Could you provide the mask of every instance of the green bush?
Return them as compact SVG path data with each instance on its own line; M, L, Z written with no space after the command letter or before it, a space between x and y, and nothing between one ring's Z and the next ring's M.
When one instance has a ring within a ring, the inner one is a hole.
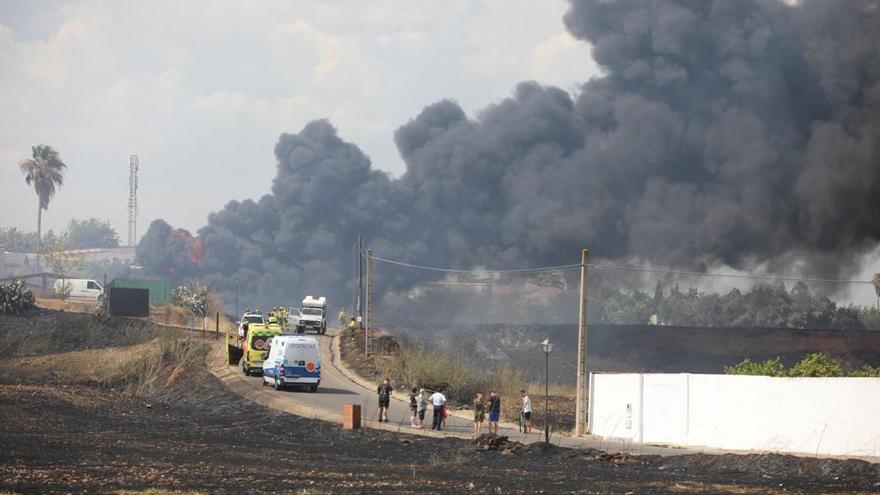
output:
M781 363L781 359L778 357L762 362L753 362L748 357L736 365L724 368L725 374L732 375L745 375L782 376L786 376L785 367Z
M873 367L866 365L861 368L850 372L848 376L853 377L876 377L880 378L880 367Z
M762 362L754 362L747 358L735 365L723 368L726 375L755 375L781 377L880 377L880 368L876 368L866 365L849 373L845 373L841 363L822 353L811 353L802 359L789 369L785 368L779 357Z
M812 353L794 365L788 372L788 376L795 377L838 377L845 376L841 364L833 360L823 353Z

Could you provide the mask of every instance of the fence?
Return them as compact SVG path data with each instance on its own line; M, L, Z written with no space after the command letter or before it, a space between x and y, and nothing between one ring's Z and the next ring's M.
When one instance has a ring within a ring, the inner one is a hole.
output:
M589 432L604 437L630 440L636 443L707 447L723 449L876 457L880 450L880 378L782 378L754 376L681 374L590 374Z

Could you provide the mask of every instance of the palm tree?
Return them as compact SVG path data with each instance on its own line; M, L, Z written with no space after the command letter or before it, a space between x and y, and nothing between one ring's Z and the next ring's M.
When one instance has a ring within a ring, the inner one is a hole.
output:
M58 152L50 146L42 145L32 146L32 158L21 161L19 167L24 174L26 183L33 186L38 197L38 213L37 238L38 242L37 251L37 266L39 270L39 254L42 248L41 227L42 210L47 209L50 201L56 191L56 186L62 186L66 166L61 160Z

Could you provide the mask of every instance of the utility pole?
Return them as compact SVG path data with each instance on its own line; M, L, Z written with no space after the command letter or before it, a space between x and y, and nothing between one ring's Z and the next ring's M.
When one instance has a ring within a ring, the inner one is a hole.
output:
M372 252L369 248L366 255L367 260L366 275L367 273L366 297L366 319L365 342L365 355L370 356L372 349L372 320L373 316L372 299Z
M237 278L234 280L235 288L235 316L236 320L242 316L239 313L239 299L238 286L239 282Z
M357 277L356 273L357 269L357 246L353 244L352 271L352 295L351 316L356 318L357 314ZM348 322L343 322L343 327L346 323Z
M363 246L361 236L358 234L357 256L358 254L358 291L356 312L358 328L360 329L364 328L364 322L362 304L364 291L363 278Z
M138 180L137 176L139 168L139 160L137 155L133 154L130 157L130 175L129 179L130 193L128 204L128 246L135 246L137 242L137 219L138 211L137 198Z
M586 431L587 419L586 415L587 387L587 370L586 366L587 356L587 302L588 268L589 250L583 249L581 254L580 273L580 290L578 336L578 352L576 394L576 412L575 435L583 435Z

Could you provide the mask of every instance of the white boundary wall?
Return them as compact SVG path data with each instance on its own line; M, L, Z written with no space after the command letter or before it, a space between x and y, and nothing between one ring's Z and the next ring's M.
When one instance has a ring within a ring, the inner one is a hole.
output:
M880 456L880 378L779 378L759 376L688 374L590 374L589 430L593 435L630 440L636 443L696 446L725 449L871 457Z

